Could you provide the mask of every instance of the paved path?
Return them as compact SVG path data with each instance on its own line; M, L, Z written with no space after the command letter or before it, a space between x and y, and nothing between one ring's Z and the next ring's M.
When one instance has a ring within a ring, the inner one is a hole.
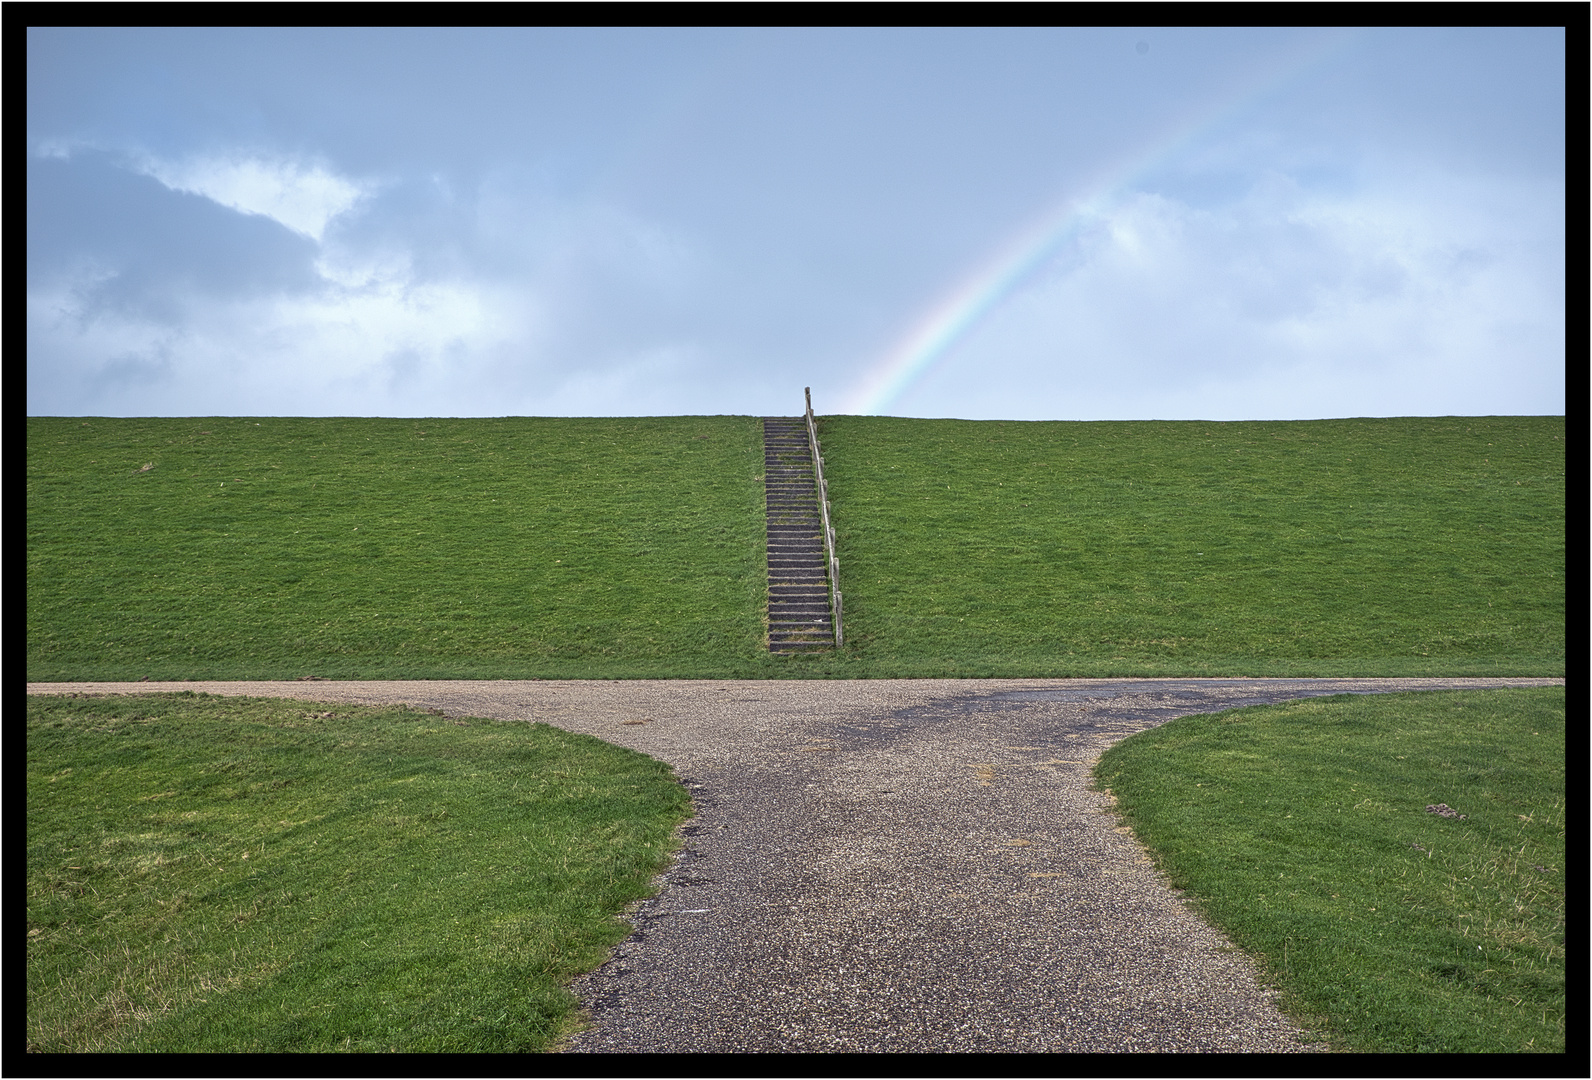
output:
M29 691L198 691L441 708L451 714L543 721L638 749L672 763L691 788L698 809L681 856L663 878L663 890L634 916L635 931L605 967L574 984L596 1024L571 1044L572 1051L1286 1051L1307 1049L1259 984L1248 961L1193 914L1155 872L1140 845L1109 815L1109 797L1088 788L1089 769L1111 742L1179 715L1340 692L1558 684L1564 680L1256 680L1049 680L762 682L409 682L29 684Z

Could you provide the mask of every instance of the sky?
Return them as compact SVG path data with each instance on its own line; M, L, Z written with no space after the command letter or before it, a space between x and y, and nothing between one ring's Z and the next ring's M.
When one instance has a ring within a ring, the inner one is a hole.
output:
M1539 415L1565 413L1565 34L1563 29L1124 29L28 29L27 34L27 402L29 415L485 416L798 415L808 386L816 412L980 419L1307 419L1356 416Z

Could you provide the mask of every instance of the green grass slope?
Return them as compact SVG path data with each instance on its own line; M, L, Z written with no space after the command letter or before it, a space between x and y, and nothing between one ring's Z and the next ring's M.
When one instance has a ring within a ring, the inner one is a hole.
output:
M1552 417L1367 419L1306 422L969 422L840 417L824 420L821 433L838 531L847 636L872 673L899 675L1201 675L1318 676L1563 674L1564 652L1564 419Z
M629 419L28 419L28 676L30 680L338 677L399 678L1086 676L1127 675L1559 675L1564 663L1564 418L1455 418L1233 423L962 422L838 416L820 422L839 543L847 646L834 654L773 658L763 650L764 582L760 425L754 417Z
M728 676L763 659L764 564L760 424L751 418L671 419L29 419L28 424L28 630L30 679L369 678Z

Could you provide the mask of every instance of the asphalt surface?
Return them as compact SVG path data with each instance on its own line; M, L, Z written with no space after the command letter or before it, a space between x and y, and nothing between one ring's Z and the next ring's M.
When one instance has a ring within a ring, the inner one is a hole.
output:
M658 894L630 916L635 930L605 966L573 984L594 1024L566 1047L572 1052L1035 1051L1279 1052L1313 1049L1278 1011L1248 960L1186 906L1110 811L1110 795L1089 788L1089 770L1110 743L1181 715L1343 692L1562 684L1563 679L1191 680L956 680L733 682L385 682L29 684L29 693L193 691L439 708L451 715L541 721L641 750L670 763L692 791L697 813Z

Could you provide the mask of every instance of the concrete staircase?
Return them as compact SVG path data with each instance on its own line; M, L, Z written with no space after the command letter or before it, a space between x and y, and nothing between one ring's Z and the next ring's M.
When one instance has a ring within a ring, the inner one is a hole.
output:
M835 647L836 636L824 538L824 527L806 418L764 418L765 475L768 579L768 647L771 652L798 652Z

